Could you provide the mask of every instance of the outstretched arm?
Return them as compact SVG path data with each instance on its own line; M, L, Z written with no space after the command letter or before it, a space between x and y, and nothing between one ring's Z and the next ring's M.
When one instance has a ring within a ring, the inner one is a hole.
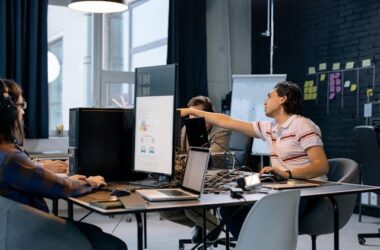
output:
M235 119L223 114L217 113L208 112L190 108L183 108L178 110L181 112L181 117L185 117L191 115L193 115L199 117L204 117L206 122L213 124L226 129L233 130L251 137L256 137L256 135L253 128L252 123Z

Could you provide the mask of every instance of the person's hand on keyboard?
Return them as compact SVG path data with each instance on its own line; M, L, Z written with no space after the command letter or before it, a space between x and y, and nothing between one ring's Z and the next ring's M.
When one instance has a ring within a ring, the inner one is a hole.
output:
M288 179L289 177L289 176L288 172L285 171L276 166L272 167L267 166L262 169L261 168L260 174L267 173L272 173L274 175L275 181L279 181Z
M67 161L53 160L39 160L38 163L39 164L46 169L54 173L67 173L68 169L68 165Z
M92 183L94 183L97 185L94 187L98 188L103 186L107 186L106 185L105 179L101 176L91 176L87 178L87 180L93 187Z

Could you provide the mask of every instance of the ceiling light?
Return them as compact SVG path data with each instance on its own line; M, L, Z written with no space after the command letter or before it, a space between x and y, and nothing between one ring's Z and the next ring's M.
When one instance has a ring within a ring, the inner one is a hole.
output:
M68 7L79 11L95 13L109 13L122 12L127 10L128 9L127 4L127 0L70 0Z

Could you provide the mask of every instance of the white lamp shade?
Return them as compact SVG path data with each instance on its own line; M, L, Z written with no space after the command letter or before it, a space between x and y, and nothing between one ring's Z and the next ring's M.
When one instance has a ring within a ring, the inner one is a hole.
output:
M68 7L76 10L84 12L99 13L111 13L127 11L128 10L127 1L128 0L70 0Z

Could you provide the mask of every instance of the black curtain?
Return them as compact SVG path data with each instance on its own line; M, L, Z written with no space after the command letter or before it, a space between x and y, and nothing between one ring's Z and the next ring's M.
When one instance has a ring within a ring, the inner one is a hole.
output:
M13 79L20 84L23 90L23 94L28 104L28 108L25 115L25 124L27 137L32 138L48 138L48 92L47 69L47 14L48 0L0 0L0 77L3 78Z
M177 91L176 103L181 107L185 107L189 99L197 95L208 95L207 81L206 32L206 0L170 0L169 9L168 51L167 64L177 63L179 68L179 85Z

